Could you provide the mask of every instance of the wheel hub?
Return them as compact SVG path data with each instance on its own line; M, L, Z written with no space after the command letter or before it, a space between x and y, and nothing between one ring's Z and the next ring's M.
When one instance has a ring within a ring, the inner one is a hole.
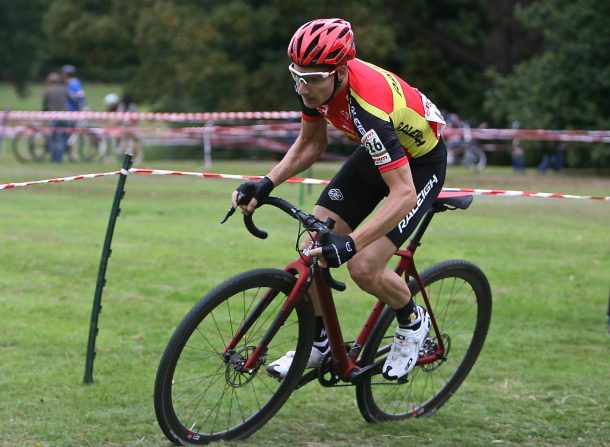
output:
M244 386L251 382L257 374L261 365L265 363L266 359L266 355L262 355L256 365L255 368L247 370L243 367L247 360L257 347L255 346L245 346L237 350L233 350L227 351L224 355L226 365L225 372L225 378L228 385L234 388L239 388Z
M441 356L437 353L439 348L436 338L427 338L424 343L420 352L420 356L436 356L436 360L421 366L422 370L428 372L432 372L438 368L447 360L451 345L451 337L444 332L441 336L443 340L444 352Z

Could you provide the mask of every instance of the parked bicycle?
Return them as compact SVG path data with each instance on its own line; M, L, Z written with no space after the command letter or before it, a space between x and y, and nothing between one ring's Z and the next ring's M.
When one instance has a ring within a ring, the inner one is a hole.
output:
M463 165L475 170L481 170L486 166L487 158L485 151L477 143L473 138L470 124L466 121L461 120L457 114L453 113L446 113L446 127L444 131L444 136L447 149L447 157L448 165Z
M473 366L484 344L491 317L492 298L488 280L480 268L470 262L462 260L445 261L428 268L420 275L416 269L413 256L433 217L439 212L468 208L473 196L457 193L442 193L424 217L407 248L396 252L399 259L395 271L405 279L418 304L426 308L431 320L431 329L420 353L417 365L407 376L397 381L387 381L380 373L393 339L395 313L381 301L377 300L354 341L345 343L330 289L345 290L345 285L332 278L329 270L318 267L317 259L298 249L299 258L281 270L268 268L251 270L232 277L209 292L195 304L175 330L161 358L155 381L154 402L157 420L166 437L176 444L201 444L221 440L242 439L259 430L282 406L294 390L316 380L324 387L354 386L359 409L363 417L370 422L396 420L430 415L441 407L454 394ZM330 353L320 367L304 373L314 338L314 313L308 291L314 277L330 345ZM299 232L298 240L305 231L314 241L323 239L333 228L332 219L324 222L277 197L269 197L264 203L278 208L298 220L305 230ZM267 363L289 351L294 351L294 358L285 379L267 374ZM243 216L246 227L255 236L265 238L267 233L259 229L250 216ZM233 213L231 209L223 222Z
M44 127L38 124L34 123L22 127L13 137L12 148L15 158L20 162L29 162L33 161L38 162L46 161L51 158L50 139L55 133L63 131L59 128ZM74 161L78 159L82 161L92 161L94 154L105 152L106 140L102 129L90 127L85 123L80 123L77 127L65 129L68 134L67 139L66 155L69 160Z
M134 164L140 164L144 157L144 151L141 146L141 142L138 136L134 133L121 128L99 128L100 138L103 138L104 143L97 146L89 145L83 145L79 146L79 158L84 161L91 162L104 162L121 161L126 153L132 154Z

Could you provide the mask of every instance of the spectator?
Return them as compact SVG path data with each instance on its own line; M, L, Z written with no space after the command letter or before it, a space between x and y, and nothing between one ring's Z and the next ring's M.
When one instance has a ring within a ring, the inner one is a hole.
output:
M124 93L122 98L119 104L118 103L117 111L120 112L137 112L138 108L136 103L133 100L132 96L128 93Z
M515 139L512 142L511 160L513 169L516 172L525 172L524 151L520 144L519 140Z
M119 104L119 96L114 93L109 93L104 97L104 101L105 109L108 112L116 112Z
M72 65L64 65L61 70L66 86L66 90L68 97L67 106L69 111L78 111L89 110L85 96L85 92L80 81L76 76L76 67ZM71 138L68 138L67 148L69 160L74 161L76 160L75 150L74 145L75 139ZM70 127L75 128L77 124L76 121L69 121Z
M557 172L563 170L565 166L565 153L567 149L567 143L561 142L557 144L554 150L551 154L545 154L542 159L537 168L539 172L546 172L550 168Z
M85 92L80 81L76 76L76 67L72 65L64 65L62 68L62 72L68 96L68 111L77 111L88 110L88 108L85 96Z
M48 73L47 80L47 86L43 95L42 108L43 111L68 111L68 97L66 89L62 82L61 76L57 72ZM51 153L52 161L61 163L63 155L66 150L68 138L68 132L67 128L71 126L70 122L65 120L50 120L50 126L52 129L48 141L48 146Z
M119 143L123 153L124 152L132 154L135 165L139 165L141 158L141 142L136 131L137 119L123 119L122 122L116 122L115 125L120 125L125 128L122 132ZM124 93L120 101L118 96L113 92L105 96L104 101L106 107L106 111L111 112L137 112L138 108L132 97L129 93Z

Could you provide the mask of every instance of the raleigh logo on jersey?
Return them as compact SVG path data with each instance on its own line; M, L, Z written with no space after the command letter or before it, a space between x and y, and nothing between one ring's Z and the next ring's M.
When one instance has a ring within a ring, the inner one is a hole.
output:
M373 159L375 165L378 166L386 164L391 162L391 158L376 132L374 129L371 129L362 137L361 142L367 150Z
M418 192L416 206L409 212L407 216L398 223L398 228L401 234L402 233L415 213L417 212L425 199L433 187L435 183L438 184L438 180L435 174L433 176L419 193Z

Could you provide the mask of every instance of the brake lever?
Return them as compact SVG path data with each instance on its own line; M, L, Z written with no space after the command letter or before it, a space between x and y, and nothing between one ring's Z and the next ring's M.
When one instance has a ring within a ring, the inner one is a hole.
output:
M220 222L220 224L223 224L235 213L236 209L235 207L231 206L228 211L224 217Z
M236 207L231 206L225 216L221 221L220 224L224 224L235 212L236 211ZM243 193L239 191L236 200L237 205L242 204L242 202L246 194Z
M318 264L318 256L314 256L312 259L312 265L316 265L320 270L322 276L327 284L333 289L341 292L346 290L346 284L340 281L334 279L328 267L323 267ZM321 246L317 240L315 247L317 248Z

